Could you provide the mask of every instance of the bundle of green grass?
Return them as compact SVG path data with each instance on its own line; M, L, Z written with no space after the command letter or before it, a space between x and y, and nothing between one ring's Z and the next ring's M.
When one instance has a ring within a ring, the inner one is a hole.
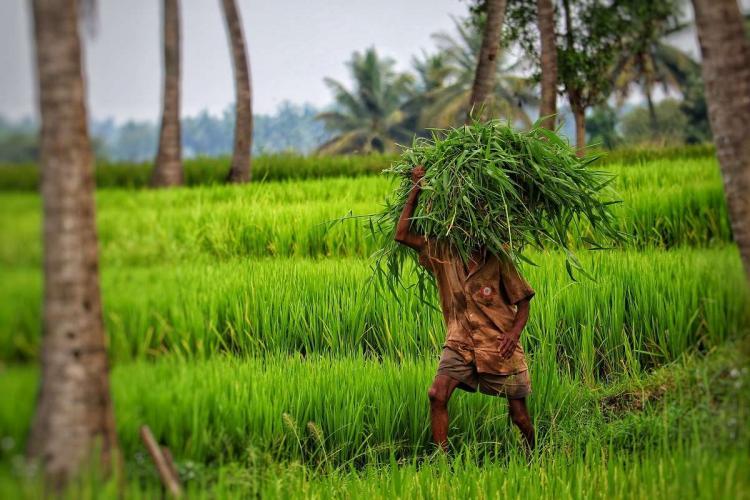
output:
M554 132L535 125L529 131L519 131L500 121L472 123L455 129L434 131L431 138L418 138L386 172L402 179L373 226L378 228L387 241L376 255L380 276L399 277L405 260L415 255L393 242L393 232L413 183L411 173L415 166L422 165L427 170L422 182L422 192L410 226L414 231L432 238L449 241L466 261L474 248L483 247L496 255L508 257L517 262L530 260L522 254L526 247L565 249L568 271L573 278L573 268L585 272L571 249L583 247L601 249L624 238L611 212L611 205L617 202L610 186L614 176L591 166L597 157L591 154L580 159L568 143Z

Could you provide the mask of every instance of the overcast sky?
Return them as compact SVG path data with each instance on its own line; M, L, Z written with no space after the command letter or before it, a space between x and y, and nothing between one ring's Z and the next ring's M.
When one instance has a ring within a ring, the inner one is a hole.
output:
M254 105L256 113L272 113L280 102L286 100L323 106L330 102L331 97L322 80L327 76L349 81L344 63L354 50L362 50L374 45L380 53L397 59L399 69L407 70L412 55L434 47L430 34L452 28L451 15L464 16L468 5L460 0L237 0L248 42L254 91ZM115 117L119 121L133 118L156 120L160 111L161 89L161 0L98 0L98 27L96 35L85 39L89 109L95 118ZM190 115L204 109L220 113L233 99L232 75L224 24L218 0L181 0L183 46L182 115ZM36 107L31 38L31 23L28 0L0 0L0 114L13 118L33 115ZM687 33L675 41L695 54L694 35ZM741 0L746 7L750 0Z
M468 5L458 0L287 0L237 0L248 42L256 113L271 113L284 100L321 106L330 102L330 93L321 80L326 76L347 80L348 76L344 63L354 50L362 50L374 45L381 53L397 59L400 69L407 69L412 54L432 47L430 33L452 27L451 15L465 15ZM98 0L98 28L95 37L85 38L89 107L94 117L101 118L112 116L120 120L131 118L155 120L159 116L161 93L161 0ZM182 114L193 114L205 108L218 113L233 101L233 84L228 47L219 0L181 0L181 12L183 43ZM35 99L29 0L0 0L0 113L14 118L34 113Z

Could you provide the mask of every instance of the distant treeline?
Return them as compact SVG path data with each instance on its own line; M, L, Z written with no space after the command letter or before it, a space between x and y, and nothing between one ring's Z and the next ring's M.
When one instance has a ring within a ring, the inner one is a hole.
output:
M293 154L272 154L259 156L253 160L253 179L257 181L271 181L334 177L354 177L364 175L375 175L380 173L398 156L373 154L366 155L304 156ZM660 159L712 157L716 149L710 144L658 148L650 147L634 147L622 148L607 152L598 160L600 164L635 164ZM96 170L97 188L139 188L148 187L153 166L152 162L98 162ZM187 186L218 184L224 184L230 165L230 157L198 157L184 161L185 181ZM22 191L37 190L39 181L39 172L35 163L20 164L0 164L0 191Z
M315 118L320 110L308 104L298 105L284 101L273 115L254 115L254 129L253 154L258 155L289 152L308 154L330 137L323 124ZM120 124L110 118L105 120L91 120L90 131L97 157L100 161L119 162L143 162L152 160L156 154L158 135L157 122L130 120ZM218 115L204 111L194 116L182 118L182 140L183 152L187 158L202 156L216 157L231 154L234 134L234 109L230 106ZM29 118L13 122L0 116L0 163L24 163L37 161L38 153L36 124Z

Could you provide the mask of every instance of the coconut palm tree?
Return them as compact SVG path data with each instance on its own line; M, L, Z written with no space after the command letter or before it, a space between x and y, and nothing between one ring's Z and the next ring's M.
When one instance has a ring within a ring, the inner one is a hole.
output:
M750 128L750 43L746 34L737 0L692 0L699 43L702 55L702 72L710 122L722 174L733 235L739 249L746 276L750 280L750 175L750 143L747 139L747 132Z
M97 237L95 219L93 155L88 132L81 50L78 28L78 2L74 0L33 0L33 11L36 63L41 120L40 147L41 189L43 204L44 292L42 314L41 381L27 451L31 459L39 460L47 478L55 488L61 486L98 450L106 471L117 446L112 403L110 396L108 360L99 285Z
M412 93L413 79L411 75L397 73L394 69L395 61L389 58L380 58L373 47L363 53L355 52L348 64L353 78L354 88L350 91L342 83L330 78L325 79L326 84L334 94L335 107L332 111L321 113L317 117L325 123L326 128L336 133L335 137L318 148L318 152L323 154L389 152L395 151L397 143L410 141L413 134L404 123L406 116L401 107Z
M555 129L557 106L557 54L555 24L555 10L552 0L537 0L537 25L539 30L541 50L540 54L541 84L540 117L544 118L541 124L544 128Z
M156 187L165 187L183 184L183 169L181 157L180 102L180 37L179 0L163 0L163 17L164 27L163 31L164 53L163 108L158 151L152 176L152 184Z
M251 177L251 156L253 125L251 84L249 66L244 35L242 29L241 18L234 0L221 0L226 22L228 37L232 55L234 76L235 80L236 108L234 146L230 171L228 177L229 182L241 183L249 181Z
M482 40L478 56L473 84L469 102L469 109L466 116L466 122L470 121L475 110L480 111L487 101L489 95L493 92L498 63L502 30L508 0L485 0L486 12Z
M475 77L478 58L482 43L482 36L480 31L464 22L454 19L456 35L443 32L432 35L449 68L443 86L433 91L433 100L423 111L420 120L420 127L450 127L463 122L470 108L470 100ZM524 108L525 104L535 104L537 100L530 79L509 74L516 68L516 64L503 64L504 58L501 53L497 66L493 86L495 90L484 99L485 116L503 117L515 123L520 123L526 126L530 125L531 121Z
M678 4L674 1L666 1L655 4L643 2L641 9L633 8L630 37L613 70L614 91L619 104L622 104L636 84L645 95L653 130L657 127L653 98L653 88L660 84L665 91L672 90L684 91L689 83L691 77L699 73L701 67L688 54L664 42L664 37L684 30L688 25L677 22Z

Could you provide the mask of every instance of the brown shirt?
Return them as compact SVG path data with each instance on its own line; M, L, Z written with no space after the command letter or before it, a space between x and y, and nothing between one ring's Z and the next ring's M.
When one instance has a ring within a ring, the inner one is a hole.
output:
M447 334L445 345L459 353L467 363L475 361L478 372L505 375L519 373L527 369L523 350L519 342L509 358L503 358L499 351L499 341L513 326L517 310L516 304L524 299L532 298L535 292L517 271L510 260L500 259L489 253L480 259L477 267L469 272L460 257L444 242L430 239L419 255L419 262L434 275L439 293Z

